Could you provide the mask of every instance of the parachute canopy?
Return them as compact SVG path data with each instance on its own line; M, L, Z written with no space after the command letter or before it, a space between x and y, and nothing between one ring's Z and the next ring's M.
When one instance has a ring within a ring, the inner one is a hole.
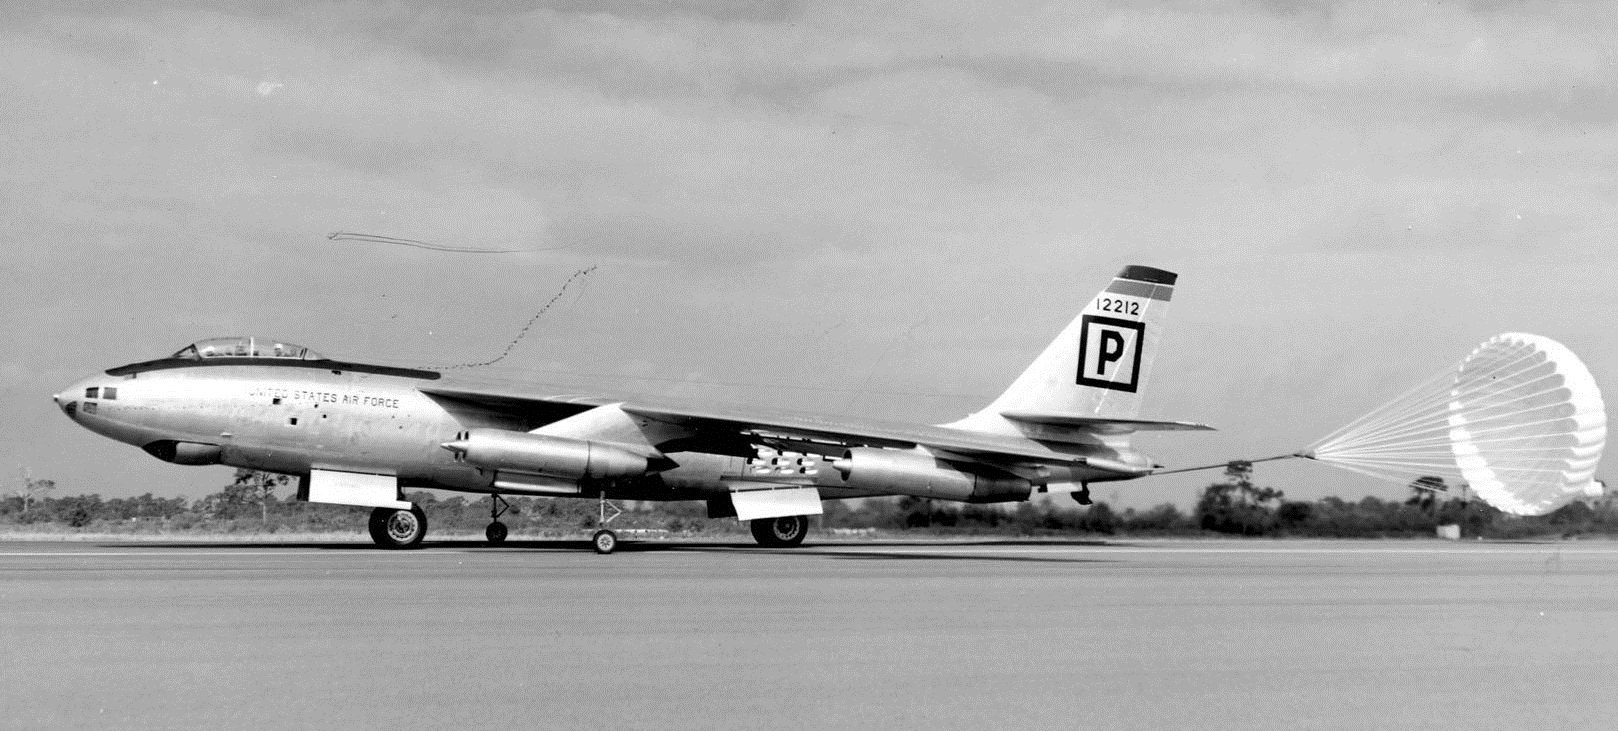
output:
M1606 419L1603 399L1589 370L1571 350L1550 338L1526 333L1504 333L1482 343L1456 367L1439 374L1314 444L1306 456L1368 475L1413 484L1444 486L1441 477L1467 484L1478 496L1503 512L1519 515L1544 515L1582 496L1599 496L1602 487L1593 479L1606 439Z

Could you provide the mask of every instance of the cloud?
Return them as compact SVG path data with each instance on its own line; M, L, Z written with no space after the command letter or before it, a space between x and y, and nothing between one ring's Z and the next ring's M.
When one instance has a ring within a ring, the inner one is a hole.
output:
M78 106L81 135L106 141L75 148L98 157L71 187L93 196L168 196L205 218L243 221L282 233L357 228L422 239L460 237L470 246L522 241L655 261L750 261L824 247L867 251L923 244L968 250L989 236L1038 237L1094 219L1098 210L1137 218L1139 235L1191 239L1177 224L1186 207L1160 211L1143 197L1186 174L1228 179L1239 196L1196 192L1219 217L1245 209L1242 232L1260 221L1319 215L1275 230L1377 226L1420 201L1396 201L1374 207L1271 210L1294 202L1276 190L1313 184L1320 198L1344 192L1315 174L1345 162L1321 154L1331 144L1365 153L1363 135L1385 129L1388 149L1412 148L1397 162L1348 160L1373 181L1399 171L1422 179L1429 150L1410 147L1432 125L1372 118L1383 106L1364 91L1482 96L1587 81L1599 89L1611 83L1592 69L1610 43L1557 19L1565 11L1528 6L1499 10L1410 8L1349 3L1283 14L1244 4L1172 8L1026 6L993 12L923 5L868 8L818 5L735 14L722 5L610 8L587 6L487 13L346 6L246 17L178 12L142 18L46 18L15 47L15 84L36 86L46 65L67 85L40 92L41 107ZM1336 92L1331 113L1299 112L1291 86ZM1213 158L1234 146L1253 152L1243 171ZM154 74L167 79L161 92L134 86ZM1450 120L1451 137L1465 137L1468 125Z

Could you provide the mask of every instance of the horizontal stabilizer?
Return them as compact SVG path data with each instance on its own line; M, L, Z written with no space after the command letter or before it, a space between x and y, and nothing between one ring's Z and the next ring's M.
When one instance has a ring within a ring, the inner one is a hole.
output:
M1215 429L1209 425L1192 422L1099 417L1074 414L1042 413L1019 411L1005 411L1000 414L1011 421L1043 425L1087 429L1100 433L1127 433L1139 431L1210 431Z

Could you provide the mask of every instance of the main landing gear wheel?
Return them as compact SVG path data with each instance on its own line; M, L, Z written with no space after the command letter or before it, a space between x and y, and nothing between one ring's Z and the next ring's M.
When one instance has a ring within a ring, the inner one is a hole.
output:
M419 506L412 505L410 509L377 508L372 511L369 522L369 532L374 542L380 547L390 549L409 549L418 547L426 535L427 529L427 518Z
M488 543L493 544L499 544L505 541L508 534L507 526L503 522L495 521L486 527L485 535Z
M809 524L809 516L785 516L781 517L750 520L750 529L755 539L760 545L768 547L793 547L801 544L807 535Z
M602 529L596 532L592 538L592 544L595 551L599 554L610 554L615 550L618 540L616 534L612 530Z

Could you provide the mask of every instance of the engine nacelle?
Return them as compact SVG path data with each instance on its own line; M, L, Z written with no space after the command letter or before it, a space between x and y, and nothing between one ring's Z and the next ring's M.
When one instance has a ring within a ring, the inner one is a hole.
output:
M488 469L526 473L573 480L588 478L602 479L641 476L649 471L650 461L647 457L614 445L556 436L491 429L474 429L463 434L461 439L442 444L443 448L456 453L464 462Z
M924 452L869 448L855 448L847 452L843 458L833 462L833 467L841 473L846 487L890 493L981 503L1027 500L1033 484L1028 480L1008 475L994 476L965 471Z
M212 465L221 463L222 447L217 445L167 440L150 442L142 447L144 451L161 460L182 465Z

